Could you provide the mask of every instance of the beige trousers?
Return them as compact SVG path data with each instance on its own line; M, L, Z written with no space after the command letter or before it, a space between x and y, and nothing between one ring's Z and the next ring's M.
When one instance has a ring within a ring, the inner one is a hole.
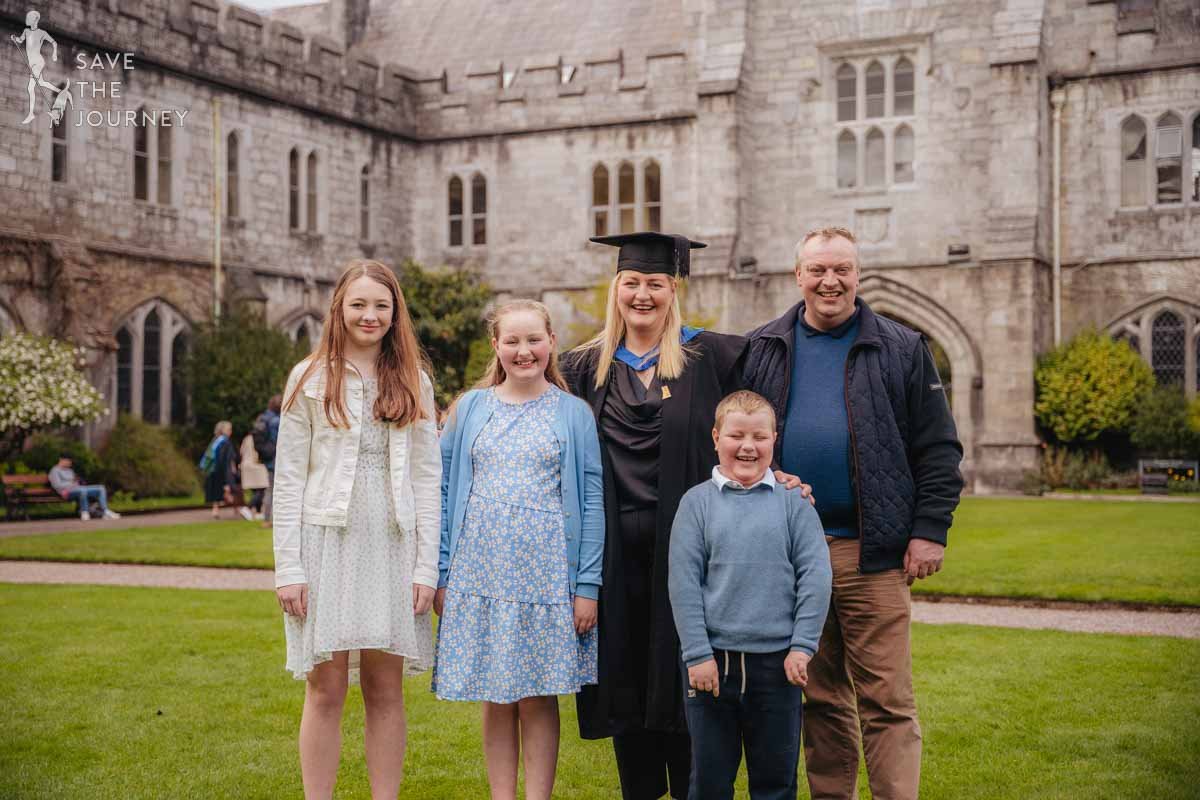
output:
M873 800L915 800L918 795L921 754L921 737L912 685L910 633L911 597L902 569L864 575L858 574L859 540L828 537L833 575L832 601L817 653L810 664L803 723L804 752L812 800L847 800L857 797L860 736Z

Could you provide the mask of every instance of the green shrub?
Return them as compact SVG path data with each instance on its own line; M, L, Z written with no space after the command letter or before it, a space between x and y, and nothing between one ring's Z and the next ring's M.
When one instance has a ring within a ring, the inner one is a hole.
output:
M1039 423L1063 443L1092 441L1105 432L1119 432L1128 430L1139 403L1154 385L1153 372L1147 363L1127 345L1094 330L1082 332L1065 344L1041 357L1035 372L1037 391L1035 413Z
M168 431L131 416L122 414L101 453L110 490L122 490L139 497L159 497L186 496L200 491L197 467L177 449Z
M236 437L242 437L250 430L256 417L265 409L271 396L282 393L291 368L307 354L282 331L267 324L261 314L243 306L234 306L217 324L209 323L200 326L194 338L183 372L192 401L192 407L199 438L210 437L217 421L231 420Z
M1200 394L1192 400L1189 405L1188 416L1188 423L1191 430L1196 434L1200 434Z
M21 454L21 460L33 473L47 473L58 462L60 454L69 454L73 462L73 470L89 482L97 483L106 481L101 460L88 446L81 442L59 435L48 433L41 433L32 437L32 446Z
M435 389L439 405L445 406L468 384L466 375L472 354L472 344L487 334L483 310L492 297L492 290L472 272L447 268L427 269L408 259L400 267L397 273L418 337L432 364Z
M1044 450L1041 471L1037 474L1038 482L1044 489L1070 488L1074 490L1108 488L1123 488L1130 480L1129 474L1114 472L1104 454L1097 450L1071 450L1065 447L1049 447ZM1023 477L1023 491L1029 495L1034 485L1033 477ZM1133 473L1133 480L1136 486L1136 473Z
M1022 494L1033 496L1039 496L1049 489L1044 480L1040 471L1034 470L1027 470L1022 473L1021 482L1021 490Z
M1157 387L1143 399L1134 417L1129 436L1133 444L1146 455L1160 457L1194 457L1200 454L1200 436L1190 425L1188 404L1182 389L1178 387Z

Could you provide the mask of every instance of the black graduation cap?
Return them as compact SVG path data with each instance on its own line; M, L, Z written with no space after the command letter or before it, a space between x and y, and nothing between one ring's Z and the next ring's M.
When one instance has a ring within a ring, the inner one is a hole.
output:
M592 237L591 242L620 247L616 271L630 270L646 273L665 273L680 278L688 277L690 270L690 249L705 248L707 244L690 240L685 236L652 232L637 232L628 234Z

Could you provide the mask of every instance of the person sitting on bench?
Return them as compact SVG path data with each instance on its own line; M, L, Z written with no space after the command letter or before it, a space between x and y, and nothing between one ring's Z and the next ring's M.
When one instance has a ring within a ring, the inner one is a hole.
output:
M81 520L87 521L91 518L90 509L90 498L94 497L104 519L117 519L121 515L108 509L106 491L104 485L85 485L80 477L74 473L72 457L65 453L60 455L58 462L49 472L48 478L51 485L65 500L77 500Z

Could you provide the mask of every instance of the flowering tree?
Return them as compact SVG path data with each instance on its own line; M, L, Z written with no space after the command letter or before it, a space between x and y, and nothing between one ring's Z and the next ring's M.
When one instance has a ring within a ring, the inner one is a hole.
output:
M106 413L102 396L89 382L81 370L83 351L67 343L44 337L22 333L0 337L0 458L19 446L27 435L43 428L80 425L93 421Z

